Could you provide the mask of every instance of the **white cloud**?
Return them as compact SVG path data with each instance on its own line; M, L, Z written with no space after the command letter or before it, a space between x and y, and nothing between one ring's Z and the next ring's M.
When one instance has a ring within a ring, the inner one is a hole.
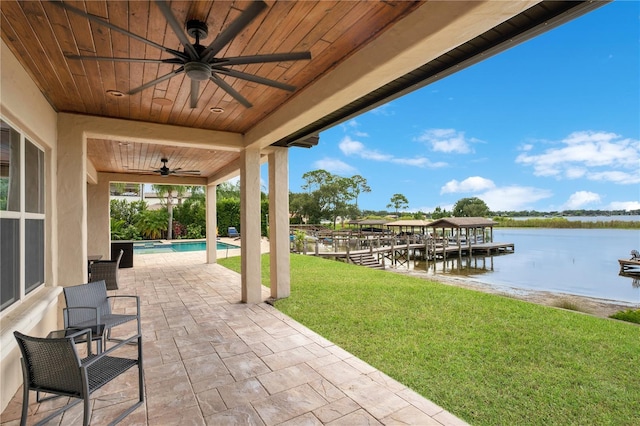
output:
M343 175L356 173L357 169L353 167L342 161L341 160L327 157L316 161L313 163L314 169L322 169L334 174Z
M376 150L370 150L361 142L353 139L349 136L345 136L339 143L339 148L345 156L356 156L368 160L383 162L419 167L424 167L437 168L446 166L448 164L441 162L433 163L425 157L403 158L396 157L391 154L382 153Z
M494 188L475 196L481 199L486 203L490 210L495 211L516 211L532 209L536 202L542 199L548 198L552 196L551 191L533 187L528 187L513 185L513 186Z
M596 181L605 181L620 184L636 184L640 183L640 170L633 172L628 172L616 171L612 170L612 171L595 172L588 175L588 179Z
M495 186L494 182L488 179L477 176L472 176L460 182L454 179L446 183L441 189L440 194L450 193L469 192L473 192L485 190L494 188Z
M365 150L365 146L361 142L353 140L348 136L346 136L340 141L339 145L339 149L347 156L352 155L358 155Z
M395 115L395 111L391 108L392 104L393 103L387 103L371 110L370 113L381 116L393 116Z
M425 167L432 168L441 168L449 165L445 162L432 162L424 157L418 157L414 158L392 158L390 161L395 164L405 165L418 167L425 168Z
M421 135L416 138L417 141L427 143L433 151L449 153L459 153L464 154L474 152L470 145L471 143L478 142L478 140L465 138L464 132L457 131L453 129L429 129L424 131Z
M566 210L580 209L589 204L598 203L601 201L599 194L587 191L578 191L570 196L568 200L561 209Z
M516 162L533 167L535 176L546 176L571 179L582 178L597 181L605 181L620 184L635 184L640 183L640 140L625 139L613 133L588 131L573 132L566 138L559 142L560 146L548 149L541 154L535 155L531 151L522 153L516 158Z
M343 130L346 132L353 134L354 136L361 137L369 137L368 133L359 130L360 124L357 120L353 119L352 119L343 124L342 125Z
M609 210L624 210L628 211L632 210L636 210L640 209L640 202L636 201L621 201L617 202L611 202L607 208Z

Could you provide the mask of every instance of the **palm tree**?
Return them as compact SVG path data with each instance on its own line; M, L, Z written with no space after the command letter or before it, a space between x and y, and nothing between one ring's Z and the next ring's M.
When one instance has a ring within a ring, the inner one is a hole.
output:
M173 203L174 193L180 194L180 200L184 192L184 187L180 186L170 185L158 185L154 184L152 187L158 197L162 199L162 201L166 206L168 214L168 218L167 239L171 240L173 237L172 233L173 227Z
M162 237L162 233L167 230L167 222L163 212L159 211L143 210L145 211L141 211L136 225L139 229L141 234L148 239L158 239Z

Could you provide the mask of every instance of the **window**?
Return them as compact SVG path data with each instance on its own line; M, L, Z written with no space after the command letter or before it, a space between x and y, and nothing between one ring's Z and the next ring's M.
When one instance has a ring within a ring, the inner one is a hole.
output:
M45 247L45 204L44 151L37 146L4 120L0 120L0 271L0 310L7 308L44 283Z

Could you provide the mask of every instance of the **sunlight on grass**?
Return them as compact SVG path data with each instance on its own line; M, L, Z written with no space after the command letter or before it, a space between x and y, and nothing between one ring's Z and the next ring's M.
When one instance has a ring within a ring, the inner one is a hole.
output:
M564 311L508 298L440 284L417 278L306 256L291 255L292 297L277 301L275 307L456 415L475 425L516 424L608 424L623 425L640 424L640 326ZM268 255L263 260L263 277L268 274ZM220 264L237 270L229 258Z

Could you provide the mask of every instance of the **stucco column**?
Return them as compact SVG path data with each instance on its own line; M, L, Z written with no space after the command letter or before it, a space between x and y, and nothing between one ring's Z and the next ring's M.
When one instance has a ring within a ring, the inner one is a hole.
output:
M77 285L87 282L87 209L86 178L86 141L81 128L74 121L72 116L60 115L58 122L57 171L58 247L58 283L63 286Z
M103 178L96 184L87 184L87 237L88 235L87 250L88 254L99 254L105 260L110 258L110 182Z
M217 210L216 208L217 196L216 192L217 188L217 185L208 185L206 188L206 233L207 255L207 263L217 263Z
M290 263L289 240L289 200L288 177L288 148L279 148L268 156L269 182L269 232L270 254L270 286L272 298L284 298L290 296Z
M242 301L248 303L258 303L263 301L261 288L260 227L261 212L260 199L260 152L258 148L250 148L242 151L240 157L240 171L241 221L240 225L241 241L241 287Z

